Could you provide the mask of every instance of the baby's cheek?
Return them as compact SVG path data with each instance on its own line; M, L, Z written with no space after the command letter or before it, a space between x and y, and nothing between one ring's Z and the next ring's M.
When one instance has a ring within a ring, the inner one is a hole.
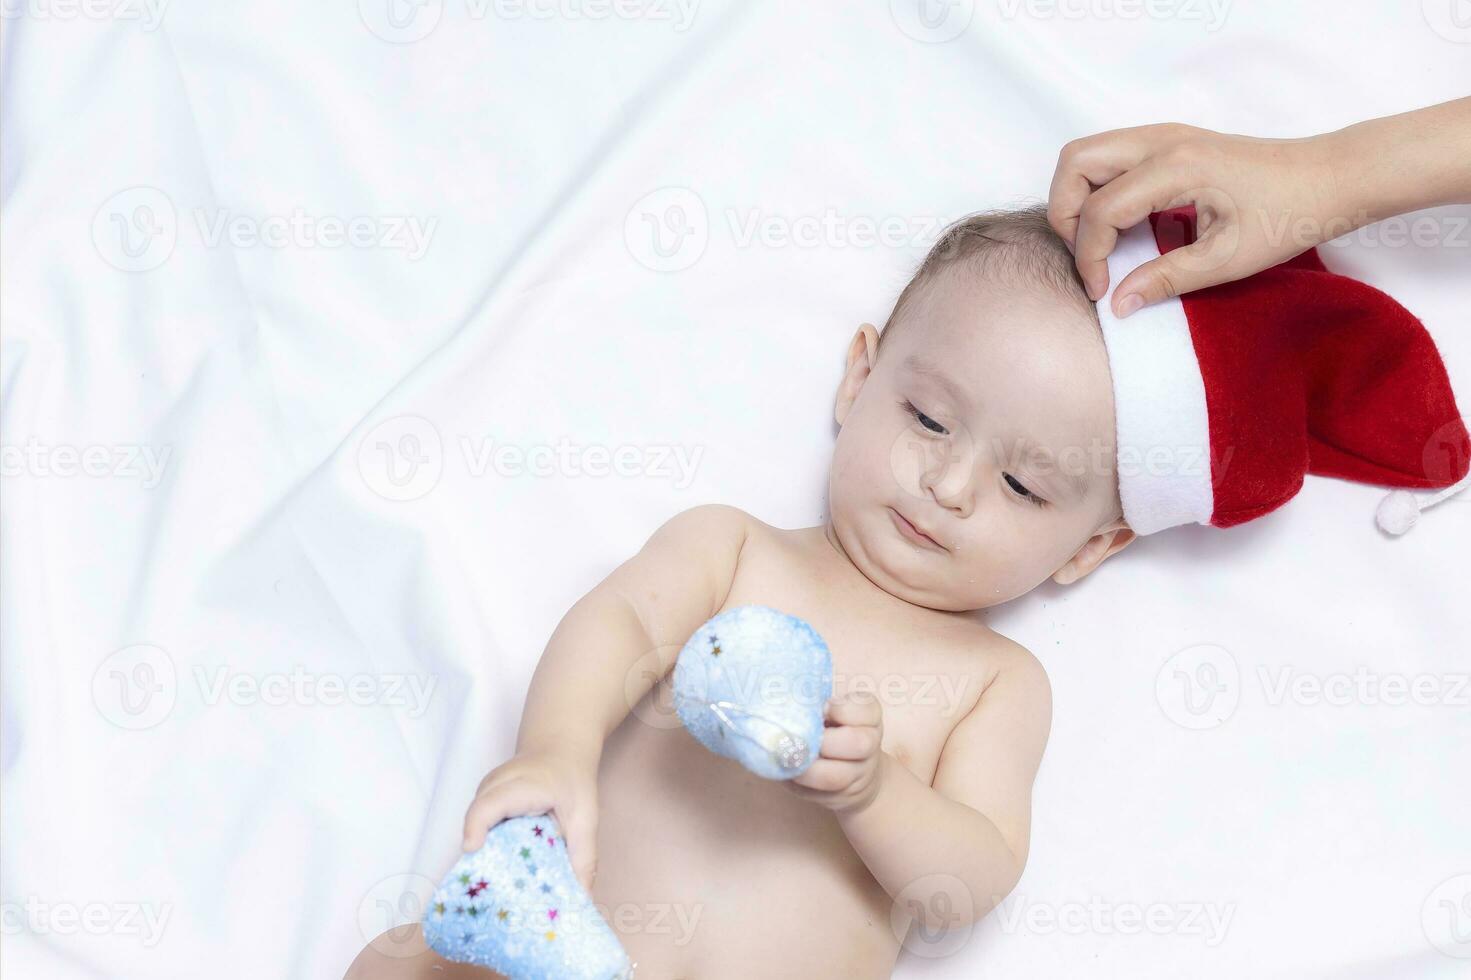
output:
M962 587L966 594L986 603L995 603L1018 596L1030 590L1052 571L1046 552L1027 542L1007 539L967 542L961 545L959 555L962 572Z

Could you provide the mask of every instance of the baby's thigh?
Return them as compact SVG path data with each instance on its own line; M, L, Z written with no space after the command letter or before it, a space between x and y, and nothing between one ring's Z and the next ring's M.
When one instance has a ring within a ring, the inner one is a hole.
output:
M393 928L383 933L362 950L347 970L344 980L505 980L504 976L487 968L454 962L441 957L425 944L420 927L415 924Z

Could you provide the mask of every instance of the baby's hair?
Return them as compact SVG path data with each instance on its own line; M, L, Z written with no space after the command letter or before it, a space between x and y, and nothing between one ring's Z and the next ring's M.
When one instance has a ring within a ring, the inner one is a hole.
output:
M901 292L879 338L879 350L897 322L929 283L941 272L963 261L977 274L988 273L999 279L1029 279L1057 292L1058 296L1078 302L1096 322L1097 312L1078 273L1070 249L1048 222L1045 205L1040 204L1016 209L998 209L971 214L949 225L930 249L922 263Z

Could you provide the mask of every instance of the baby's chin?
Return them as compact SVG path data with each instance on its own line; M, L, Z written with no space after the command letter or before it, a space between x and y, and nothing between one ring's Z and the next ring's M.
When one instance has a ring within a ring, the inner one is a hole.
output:
M913 543L895 525L887 508L881 508L876 519L863 522L858 528L835 519L834 529L851 561L870 582L883 591L910 604L941 611L960 612L983 608L1002 600L986 596L999 596L1002 586L966 574L953 553Z

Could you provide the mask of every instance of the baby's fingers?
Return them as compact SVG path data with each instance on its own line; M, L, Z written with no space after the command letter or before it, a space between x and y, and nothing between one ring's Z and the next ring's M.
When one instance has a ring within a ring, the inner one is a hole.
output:
M864 771L860 762L819 758L804 773L788 782L819 792L830 793L842 790L853 784Z
M546 812L553 805L549 794L543 788L527 782L512 782L481 793L472 803L466 814L462 847L464 851L473 851L482 846L487 832L506 817Z
M882 708L876 698L868 691L856 691L848 694L834 697L829 701L825 715L828 726L880 726L882 721Z
M881 733L876 727L862 726L839 726L826 729L821 740L820 757L829 759L858 761L869 758L878 752L881 741Z
M556 814L562 827L569 859L573 866L574 873L585 890L591 893L593 881L597 873L596 838L596 822L594 818L579 812L575 814Z

